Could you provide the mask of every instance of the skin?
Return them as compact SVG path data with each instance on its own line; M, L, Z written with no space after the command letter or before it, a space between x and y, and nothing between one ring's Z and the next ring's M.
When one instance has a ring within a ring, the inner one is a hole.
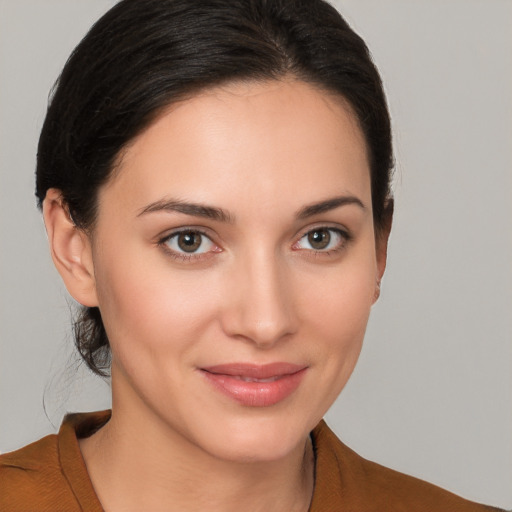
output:
M370 177L364 137L352 112L343 100L297 80L234 84L215 88L171 107L125 149L117 172L100 191L98 217L92 234L88 235L72 226L58 190L50 190L43 206L53 259L72 296L81 304L100 307L113 352L112 373L113 413L109 423L90 438L79 441L96 492L106 510L284 510L307 510L313 491L313 458L308 435L341 392L356 364L372 304L376 301L386 259L387 232L375 235L372 212ZM307 368L299 387L283 401L269 407L252 407L240 404L216 390L197 369L212 365L237 362L264 364L278 361L299 364ZM216 219L160 208L165 201L178 201L222 208L228 219ZM182 253L173 234L182 228L199 229L206 235L197 253ZM305 217L305 207L339 197L351 200ZM316 230L332 238L326 249L315 250L307 235Z

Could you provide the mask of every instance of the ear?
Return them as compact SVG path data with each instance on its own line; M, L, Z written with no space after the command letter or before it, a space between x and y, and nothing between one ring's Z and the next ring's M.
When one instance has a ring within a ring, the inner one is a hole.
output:
M98 305L96 293L91 245L89 238L85 232L77 227L71 219L67 206L64 201L60 190L54 189L49 189L43 202L43 216L48 237L51 255L56 268L61 276L68 291L75 300L85 306L94 307Z
M393 198L389 198L386 204L383 216L383 222L382 224L376 233L375 241L376 247L376 281L375 288L374 303L379 299L381 283L386 267L388 242L392 225L394 205Z

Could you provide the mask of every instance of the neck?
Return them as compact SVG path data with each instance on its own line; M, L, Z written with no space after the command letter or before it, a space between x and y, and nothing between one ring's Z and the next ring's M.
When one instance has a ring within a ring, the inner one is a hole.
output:
M114 399L112 418L105 426L89 438L80 440L80 447L96 493L105 510L129 512L133 510L172 511L206 510L227 512L240 510L301 512L308 511L314 485L314 457L310 438L306 438L291 452L281 459L269 461L243 462L219 459L201 449L157 418L142 410L133 415L133 402L130 408L117 407ZM128 416L124 413L128 409L132 413Z

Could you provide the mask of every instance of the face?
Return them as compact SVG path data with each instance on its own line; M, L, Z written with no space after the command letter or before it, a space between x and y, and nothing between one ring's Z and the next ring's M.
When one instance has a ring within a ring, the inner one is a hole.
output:
M356 364L380 272L373 227L369 169L363 136L349 108L340 99L298 81L234 84L210 90L171 107L129 146L113 179L100 190L98 218L91 244L97 300L111 344L114 408L137 411L136 417L157 423L172 434L218 458L230 460L271 460L283 457L301 444L340 393Z

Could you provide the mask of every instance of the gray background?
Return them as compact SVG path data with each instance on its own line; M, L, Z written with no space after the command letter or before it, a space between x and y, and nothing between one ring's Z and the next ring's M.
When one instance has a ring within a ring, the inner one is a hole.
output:
M362 356L353 377L328 416L329 423L342 439L365 457L435 483L474 500L512 508L512 211L510 198L512 190L512 2L508 0L338 0L336 4L369 45L386 84L393 118L397 160L395 192L397 206L388 267L381 298L373 312ZM73 47L97 18L114 2L109 0L0 0L0 451L9 451L55 430L65 411L108 408L109 386L87 375L74 360L69 331L69 299L51 262L42 223L33 195L33 176L37 138L44 116L48 91Z

